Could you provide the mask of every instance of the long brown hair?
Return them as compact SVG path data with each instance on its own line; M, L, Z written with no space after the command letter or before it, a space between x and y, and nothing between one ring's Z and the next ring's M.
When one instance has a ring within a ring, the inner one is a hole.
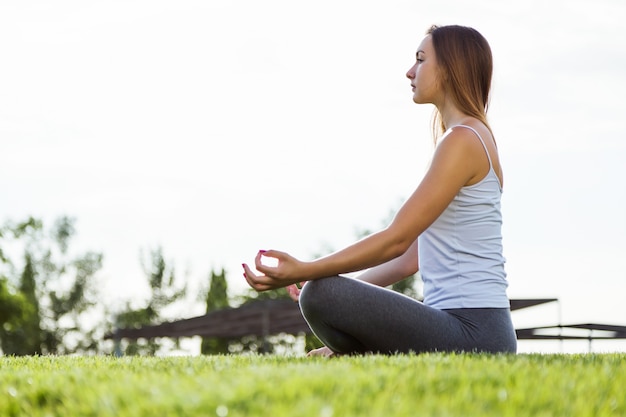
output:
M440 72L440 76L447 95L462 112L481 121L491 131L487 118L493 67L493 60L490 46L484 37L473 28L455 25L445 26L439 26L433 25L426 33L431 36ZM436 109L433 121L433 132L435 141L446 129L440 114Z

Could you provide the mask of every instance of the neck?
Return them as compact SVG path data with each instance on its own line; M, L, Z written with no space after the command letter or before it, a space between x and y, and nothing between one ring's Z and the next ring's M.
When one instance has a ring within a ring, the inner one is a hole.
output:
M444 125L445 129L458 125L468 118L468 115L462 112L455 106L449 103L445 103L437 108L441 116L441 119Z

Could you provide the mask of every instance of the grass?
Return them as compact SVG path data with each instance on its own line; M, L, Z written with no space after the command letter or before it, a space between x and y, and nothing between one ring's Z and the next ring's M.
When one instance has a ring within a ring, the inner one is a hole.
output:
M318 417L377 416L601 416L626 415L626 354L552 355L527 355L505 356L462 354L424 354L426 355L345 357L331 359L255 356L178 357L170 358L138 357L0 357L0 416L219 416L314 416Z

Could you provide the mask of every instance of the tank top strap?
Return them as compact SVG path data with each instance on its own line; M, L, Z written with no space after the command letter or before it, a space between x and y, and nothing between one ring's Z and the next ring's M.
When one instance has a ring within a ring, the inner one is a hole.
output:
M489 151L483 139L477 130L470 126L464 125L457 125L453 127L461 127L466 128L472 131L479 139L487 155L488 161L489 161L490 169L494 167L493 166Z

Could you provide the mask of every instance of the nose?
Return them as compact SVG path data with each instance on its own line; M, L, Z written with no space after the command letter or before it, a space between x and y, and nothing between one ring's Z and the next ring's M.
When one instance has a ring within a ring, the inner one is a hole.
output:
M413 80L415 77L415 73L417 62L407 71L406 76L408 79Z

